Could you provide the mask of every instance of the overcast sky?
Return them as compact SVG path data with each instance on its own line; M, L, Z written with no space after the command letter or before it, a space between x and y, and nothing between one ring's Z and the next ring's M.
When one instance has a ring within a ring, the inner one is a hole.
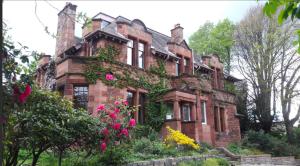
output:
M190 36L194 32L204 23L208 20L215 23L223 19L228 18L237 23L245 14L251 6L257 5L257 0L252 1L149 1L68 1L78 6L77 7L77 12L86 12L87 16L91 17L95 15L99 12L103 12L114 17L121 15L132 20L136 18L142 20L146 26L150 28L170 36L170 30L179 22L184 29L184 36L187 41ZM57 22L57 14L65 5L66 1L37 1L4 1L3 6L3 19L11 29L10 33L14 41L18 41L27 46L31 49L48 54L53 55L55 51L55 39L46 34L43 27L35 15L35 6L36 8L36 12L41 21L48 27L50 32L56 34ZM76 26L76 36L81 36L81 27L78 23Z

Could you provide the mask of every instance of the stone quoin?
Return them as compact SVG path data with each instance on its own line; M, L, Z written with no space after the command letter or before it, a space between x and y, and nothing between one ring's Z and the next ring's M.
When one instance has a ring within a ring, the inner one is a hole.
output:
M183 36L183 27L177 23L171 31L171 36L160 33L148 27L139 19L130 20L122 16L114 17L108 15L100 12L92 18L91 26L86 26L82 27L82 37L75 37L75 15L77 6L68 2L61 12L58 13L58 23L55 55L53 57L56 65L55 72L55 90L59 91L65 97L73 101L75 107L82 107L91 113L95 112L98 105L108 101L108 94L112 94L112 96L127 99L130 105L140 105L138 111L133 115L137 123L143 124L146 119L145 112L150 110L146 110L144 106L148 90L140 88L129 87L123 88L116 88L105 84L99 79L93 84L88 83L84 75L84 58L94 56L97 49L112 45L117 48L120 52L116 60L121 64L120 70L136 71L141 74L147 74L152 66L157 66L159 59L164 61L168 77L167 85L170 89L161 99L172 111L167 114L161 133L164 137L167 133L166 126L176 129L193 138L197 141L204 142L217 146L226 146L228 143L240 141L241 137L239 120L236 108L235 94L226 90L224 86L225 83L233 85L240 80L230 75L223 72L223 65L218 56L214 54L202 56L196 55L188 45ZM42 88L45 84L47 65L50 61L50 56L44 55L40 59L36 77L36 81Z

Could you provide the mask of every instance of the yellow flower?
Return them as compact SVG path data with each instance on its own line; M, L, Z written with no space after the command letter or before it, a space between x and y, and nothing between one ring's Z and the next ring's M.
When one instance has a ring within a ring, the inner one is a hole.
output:
M200 147L198 144L196 144L194 139L190 138L184 134L177 130L174 130L168 126L166 127L167 129L169 134L167 136L164 141L168 145L174 144L181 145L189 147L193 147L192 148L197 150L201 148Z

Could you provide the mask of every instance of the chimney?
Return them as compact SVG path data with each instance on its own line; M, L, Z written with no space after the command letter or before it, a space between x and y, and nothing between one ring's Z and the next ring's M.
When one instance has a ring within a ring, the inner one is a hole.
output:
M183 41L183 29L180 25L178 22L178 25L177 23L171 31L171 42L174 42L179 44L180 43Z
M58 21L57 30L56 47L54 59L55 59L62 54L65 50L69 48L73 45L75 44L75 26L76 8L77 6L67 2L63 10L58 13Z
M51 56L49 55L44 54L46 53L41 53L40 59L39 59L38 63L38 67L41 67L49 63L51 59Z

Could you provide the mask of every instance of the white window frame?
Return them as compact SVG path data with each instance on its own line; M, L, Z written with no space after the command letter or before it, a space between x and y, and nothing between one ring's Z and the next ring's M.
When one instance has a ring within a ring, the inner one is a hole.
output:
M203 124L207 124L207 113L206 115L207 110L206 107L207 109L206 105L206 101L201 101L201 123ZM204 104L204 107L202 107L202 104ZM202 121L203 119L204 117L204 122Z

